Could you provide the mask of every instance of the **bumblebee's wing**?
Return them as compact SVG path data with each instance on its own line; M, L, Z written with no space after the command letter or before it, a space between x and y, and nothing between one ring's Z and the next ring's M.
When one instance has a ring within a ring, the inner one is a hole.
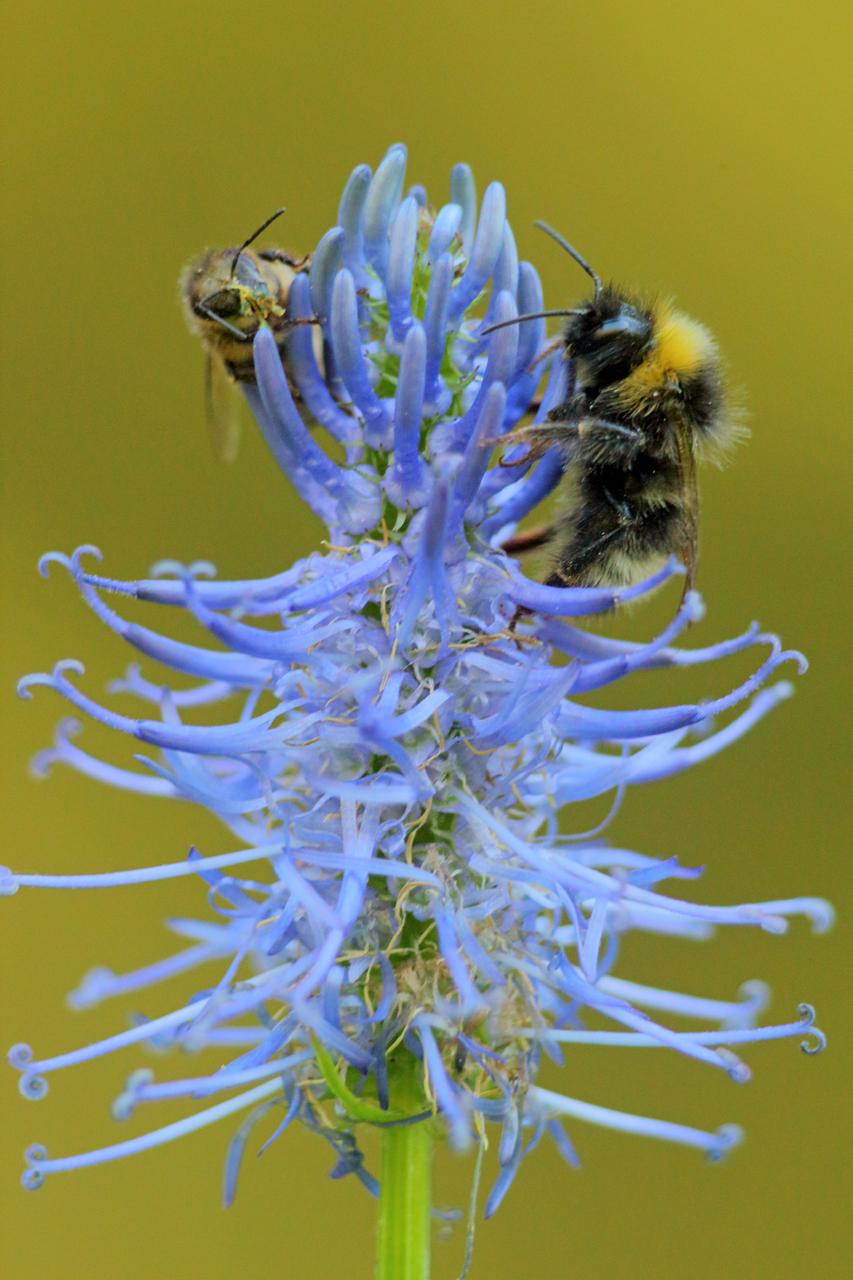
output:
M239 409L239 398L223 362L219 356L213 353L207 353L205 379L205 401L208 426L214 452L218 460L224 463L232 463L237 456L240 432Z
M683 561L687 572L684 593L692 589L694 585L698 548L699 499L695 457L692 432L687 423L682 420L678 424L676 432L678 447L679 473L683 504L683 541L680 549Z

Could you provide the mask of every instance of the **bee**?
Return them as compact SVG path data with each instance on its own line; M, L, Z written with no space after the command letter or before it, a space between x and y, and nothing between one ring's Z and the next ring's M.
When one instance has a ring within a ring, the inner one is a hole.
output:
M239 441L239 400L234 393L234 383L255 383L252 342L261 324L267 324L274 333L285 370L287 366L285 346L288 333L297 325L320 323L317 317L295 320L287 317L286 310L291 284L297 273L309 265L311 256L298 260L278 249L252 250L248 248L284 210L280 209L263 223L239 248L210 249L186 267L179 282L189 328L201 339L206 355L205 388L206 414L214 451L219 460L230 463L236 457ZM315 351L322 369L322 335L316 329ZM293 394L299 404L298 391Z
M643 300L612 284L605 285L578 252L544 222L538 224L563 247L593 280L594 297L571 310L541 313L569 317L557 344L569 366L569 394L541 424L523 427L504 437L504 442L526 442L534 459L556 444L565 458L567 491L562 514L555 525L523 533L502 543L510 555L554 542L556 555L549 586L625 586L643 580L677 554L686 569L685 593L693 587L697 562L699 504L696 471L697 460L719 459L744 432L727 402L717 344L708 330L661 300Z

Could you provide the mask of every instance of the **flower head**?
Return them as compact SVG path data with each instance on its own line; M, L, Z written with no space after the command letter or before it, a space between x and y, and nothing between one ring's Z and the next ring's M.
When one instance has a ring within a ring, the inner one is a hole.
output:
M753 625L737 639L699 650L675 647L680 634L703 613L694 591L662 633L646 644L621 643L585 632L568 620L603 612L653 589L679 570L675 564L631 588L559 588L530 581L499 544L560 481L565 459L554 449L536 463L520 449L493 463L494 444L529 412L543 367L548 379L536 421L565 399L573 370L562 355L546 354L542 319L483 333L489 325L544 307L537 271L518 259L501 184L490 184L477 214L472 173L456 166L449 203L434 213L418 187L402 198L407 152L397 145L376 169L356 168L343 193L337 220L292 288L288 307L293 318L322 317L325 359L319 368L308 326L292 328L286 372L271 330L261 326L253 340L257 383L243 388L269 448L306 504L329 526L328 546L269 579L219 582L208 564L160 564L151 579L124 583L93 572L94 547L43 558L64 565L97 615L145 657L195 682L188 688L149 680L135 664L111 689L134 694L148 710L137 719L117 714L79 690L74 661L21 681L21 693L48 684L81 711L142 743L136 771L97 761L73 742L80 725L65 720L37 772L59 762L127 791L194 801L212 811L234 835L235 851L135 871L86 876L5 875L0 888L126 884L190 874L205 881L214 920L170 922L191 946L132 974L93 969L70 998L77 1009L178 976L209 960L221 963L217 984L162 1015L97 1044L35 1062L27 1045L10 1051L26 1097L42 1096L48 1074L132 1043L230 1048L235 1056L215 1073L157 1084L150 1069L134 1071L113 1108L118 1120L157 1098L227 1096L184 1120L109 1148L57 1160L31 1147L24 1185L39 1186L46 1173L129 1155L242 1110L250 1111L228 1150L225 1197L231 1200L247 1132L274 1106L284 1110L266 1145L296 1117L335 1148L334 1177L352 1173L376 1192L357 1143L357 1125L440 1124L460 1148L497 1123L501 1172L485 1209L495 1211L523 1158L545 1133L576 1163L562 1116L684 1143L720 1157L738 1138L733 1125L713 1133L625 1114L546 1090L535 1083L541 1052L561 1063L566 1046L667 1047L743 1081L749 1073L733 1046L808 1032L822 1046L809 1005L787 1025L755 1027L768 995L761 984L747 984L736 1001L706 999L641 986L614 973L620 936L632 928L698 939L719 923L782 931L797 912L828 928L831 909L816 898L708 907L662 894L661 881L699 875L677 863L611 847L594 832L566 835L565 805L609 792L617 806L627 786L676 774L731 744L791 691L789 683L766 684L780 663L803 660ZM708 703L615 712L578 700L636 671L706 663L755 648L756 672L729 694ZM207 642L180 643L121 617L122 596L165 604L192 614ZM293 382L312 417L340 443L338 463L321 447L293 403ZM223 703L218 725L192 723L193 708ZM705 1029L673 1032L661 1018L668 1014L695 1018ZM586 1029L586 1012L607 1018L608 1030ZM711 718L737 707L734 719L711 731ZM491 281L484 317L470 317Z

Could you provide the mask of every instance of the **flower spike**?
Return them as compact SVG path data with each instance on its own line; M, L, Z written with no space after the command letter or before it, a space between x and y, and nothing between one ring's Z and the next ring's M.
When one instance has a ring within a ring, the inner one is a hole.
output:
M500 546L572 465L555 447L537 458L513 441L496 460L495 442L529 414L538 425L573 394L577 372L564 351L547 346L544 318L505 322L546 308L536 268L519 260L500 183L487 187L479 213L471 169L454 167L448 203L436 213L418 184L403 198L407 151L394 145L376 168L353 169L332 226L289 288L287 318L321 323L292 325L282 346L274 325L253 335L256 380L241 385L273 457L330 535L319 550L267 577L217 581L212 565L164 560L146 578L125 582L95 571L101 553L89 545L43 557L38 569L66 568L85 604L138 658L100 703L84 692L82 664L69 659L19 682L24 699L43 685L128 741L125 764L103 762L77 745L80 722L67 718L32 767L41 778L59 764L126 791L201 805L229 832L224 854L177 850L158 864L57 874L0 867L0 893L110 888L130 897L136 885L191 876L205 896L200 919L171 918L176 949L125 974L97 967L75 982L68 1004L81 1011L147 990L161 1004L120 1033L39 1059L25 1043L8 1053L24 1098L42 1099L52 1074L132 1046L218 1052L220 1069L158 1082L148 1068L134 1071L112 1107L116 1121L160 1100L225 1098L133 1139L58 1158L31 1146L23 1185L158 1146L244 1111L225 1155L223 1200L233 1202L243 1155L256 1128L262 1152L294 1121L326 1140L335 1152L334 1180L353 1175L384 1204L395 1165L382 1157L382 1186L366 1168L357 1137L360 1124L379 1128L384 1152L428 1152L440 1132L457 1148L486 1147L486 1125L497 1126L498 1172L484 1214L496 1213L528 1156L547 1134L570 1165L580 1163L563 1123L581 1122L694 1147L719 1160L741 1140L734 1124L710 1131L617 1110L536 1084L542 1051L560 1066L590 1046L680 1053L697 1073L710 1066L744 1082L753 1043L794 1039L812 1056L826 1044L807 1003L790 1022L764 1022L769 989L747 982L734 1000L631 981L619 951L622 935L637 929L688 944L725 925L782 935L799 915L819 934L833 924L830 904L810 896L718 905L679 896L665 882L698 880L702 869L610 844L602 835L630 787L675 775L735 743L794 692L789 680L770 682L781 663L806 661L754 624L734 638L689 648L686 629L704 622L702 598L689 590L669 622L644 643L607 637L571 621L621 608L684 573L674 561L632 586L558 587L533 580ZM696 667L698 701L598 707L598 693L642 671L666 682L669 667ZM198 634L179 638L125 618L120 596L177 608ZM707 666L759 647L750 675L711 700ZM593 823L576 821L567 805L607 795ZM114 692L138 699L137 715L111 708ZM202 963L214 974L206 991L187 978ZM428 1239L428 1204L418 1228Z

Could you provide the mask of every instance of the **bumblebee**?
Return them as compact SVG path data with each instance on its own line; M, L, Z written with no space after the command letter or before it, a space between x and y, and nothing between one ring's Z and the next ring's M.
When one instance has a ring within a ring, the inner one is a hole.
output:
M569 395L538 425L522 427L504 438L504 443L524 441L537 457L555 444L565 457L567 476L563 513L555 525L509 539L502 546L510 555L554 542L557 553L549 586L621 586L636 583L659 569L675 553L686 567L686 591L693 587L697 559L699 506L696 461L721 458L744 432L727 403L717 345L707 329L660 300L645 301L601 280L571 245L544 223L536 223L567 250L594 282L594 297L569 311L550 311L541 314L569 317L558 345L569 365Z
M239 400L234 393L234 383L255 383L252 342L261 324L265 323L272 329L286 370L286 337L296 325L317 323L316 318L297 320L287 318L286 311L290 288L295 275L310 265L310 256L299 260L278 249L250 250L250 246L283 211L274 214L238 248L210 249L186 267L179 282L189 328L201 339L206 355L205 386L206 414L214 451L221 461L230 462L236 457L239 441ZM317 353L322 366L322 338L319 330L315 330Z

